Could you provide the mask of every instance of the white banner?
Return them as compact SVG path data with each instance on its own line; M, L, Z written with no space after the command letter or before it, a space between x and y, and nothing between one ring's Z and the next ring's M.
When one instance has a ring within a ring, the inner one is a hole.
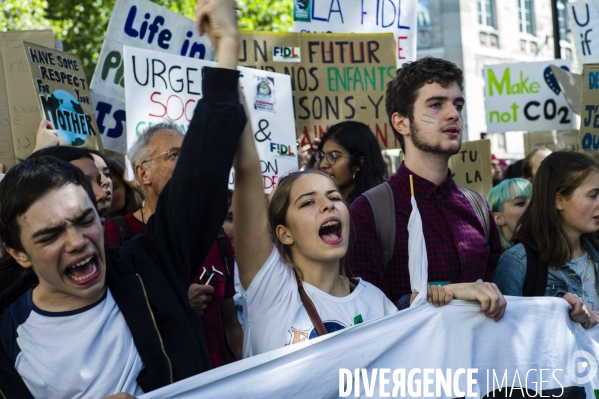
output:
M147 0L117 0L110 20L105 39L91 85L92 97L104 148L120 153L125 153L128 148L123 128L124 114L118 111L124 111L124 82L123 45L152 50L195 59L214 60L214 50L207 36L199 36L194 21Z
M125 88L127 117L127 149L131 147L141 132L151 125L167 120L179 125L181 131L186 132L193 115L197 102L202 96L202 67L207 66L216 66L215 62L199 60L178 56L165 57L159 52L124 46L124 74L127 84ZM279 179L292 171L297 170L297 151L295 133L291 79L288 75L280 74L249 68L239 67L241 74L240 81L247 105L262 169L264 189L267 194L275 187ZM234 172L230 178L230 183L234 183Z
M554 64L563 69L570 70L571 66L571 60L553 60L549 61L488 65L484 68L487 132L525 131L568 130L573 128L574 118L571 110L550 67Z
M568 4L570 23L572 30L572 38L575 44L578 58L580 64L599 62L599 1L582 1L571 4Z
M506 297L508 304L504 317L497 323L481 314L478 304L455 300L441 309L426 303L374 321L363 323L325 336L262 354L206 372L144 395L140 399L152 399L214 397L239 398L271 398L400 397L482 397L501 388L504 397L508 395L525 396L518 387L526 387L541 396L568 398L594 398L593 386L597 388L596 364L599 357L599 346L580 325L572 323L568 316L568 305L563 299L546 297L536 298Z
M400 67L403 63L416 60L417 28L417 0L334 0L330 1L314 0L294 0L294 22L292 30L296 32L323 33L393 33L396 41L395 51L397 60L397 66Z
M352 326L327 335L261 354L206 372L144 395L140 399L193 398L204 397L259 398L407 397L469 398L500 397L527 397L595 398L593 387L598 388L597 365L599 346L591 337L579 324L573 324L569 317L569 305L561 298L539 297L535 298L507 297L507 310L499 323L485 316L476 302L454 300L444 307L436 308L426 300L428 265L420 215L415 199L412 195L412 211L408 222L411 290L420 292L410 308L380 319Z

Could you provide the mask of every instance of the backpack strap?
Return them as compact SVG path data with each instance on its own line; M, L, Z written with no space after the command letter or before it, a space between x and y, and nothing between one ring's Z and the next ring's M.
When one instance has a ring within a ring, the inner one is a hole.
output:
M542 265L538 257L538 252L525 243L521 242L525 249L527 257L527 264L526 275L523 288L523 297L541 296L545 296L548 276L548 269L546 265Z
M384 263L384 268L383 272L385 272L388 264L393 256L394 250L396 229L395 206L393 192L388 182L385 182L363 193L369 202L374 216L375 228L380 240L382 248L382 252Z
M460 190L469 201L471 205L478 217L484 227L485 239L488 243L490 236L491 230L490 218L489 214L487 210L487 203L485 199L477 192L473 190L461 187L459 187Z
M226 240L226 236L223 228L221 227L217 235L216 239L218 246L220 254L222 265L224 266L226 274L226 281L230 281L231 276L230 272L229 263L229 253L227 244Z
M321 319L313 303L309 297L306 293L304 289L301 281L296 270L294 268L294 272L298 286L298 290L300 295L301 300L308 314L310 319L316 330L319 336L326 335L328 332Z
M112 220L117 228L121 241L120 246L124 245L127 241L131 239L131 233L129 225L127 221L124 216L117 216L112 219Z

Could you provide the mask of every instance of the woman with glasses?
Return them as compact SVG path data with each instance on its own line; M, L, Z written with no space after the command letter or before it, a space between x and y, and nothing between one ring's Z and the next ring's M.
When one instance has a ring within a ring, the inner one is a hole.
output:
M319 165L319 169L331 176L337 185L345 201L350 204L365 191L384 182L387 178L387 167L374 134L363 122L347 121L331 126L323 136L315 154L316 163Z

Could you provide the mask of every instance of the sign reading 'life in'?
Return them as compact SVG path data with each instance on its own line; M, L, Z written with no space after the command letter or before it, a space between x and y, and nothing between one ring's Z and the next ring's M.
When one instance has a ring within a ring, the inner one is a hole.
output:
M567 60L548 61L490 65L484 68L487 132L524 131L569 130L573 128L573 114L550 67L554 63L563 69L570 70L571 62Z
M92 96L100 134L105 148L120 153L124 154L130 145L127 141L125 102L125 80L123 46L128 46L161 52L193 59L204 59L213 60L214 50L207 36L199 36L194 21L148 0L117 0L113 10L91 85Z

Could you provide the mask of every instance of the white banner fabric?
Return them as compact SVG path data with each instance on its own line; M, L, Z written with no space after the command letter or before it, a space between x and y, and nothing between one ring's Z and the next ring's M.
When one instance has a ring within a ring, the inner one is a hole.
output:
M481 314L478 304L456 300L442 308L436 308L426 302L384 318L361 324L315 339L262 354L198 375L144 395L141 399L191 398L206 397L249 398L283 397L328 398L349 396L357 397L393 397L402 397L423 397L429 392L434 397L481 397L500 388L524 386L541 394L558 396L565 390L561 397L594 397L592 386L597 387L596 360L599 356L599 346L579 324L572 323L568 316L568 305L562 298L535 298L505 297L508 303L505 316L497 323ZM438 384L437 373L425 375L427 368L445 373L449 368L450 385L449 394ZM347 376L343 369L354 375L356 369L365 369L364 376L360 373L358 394L355 379L350 390ZM583 386L586 392L570 392L576 386Z

